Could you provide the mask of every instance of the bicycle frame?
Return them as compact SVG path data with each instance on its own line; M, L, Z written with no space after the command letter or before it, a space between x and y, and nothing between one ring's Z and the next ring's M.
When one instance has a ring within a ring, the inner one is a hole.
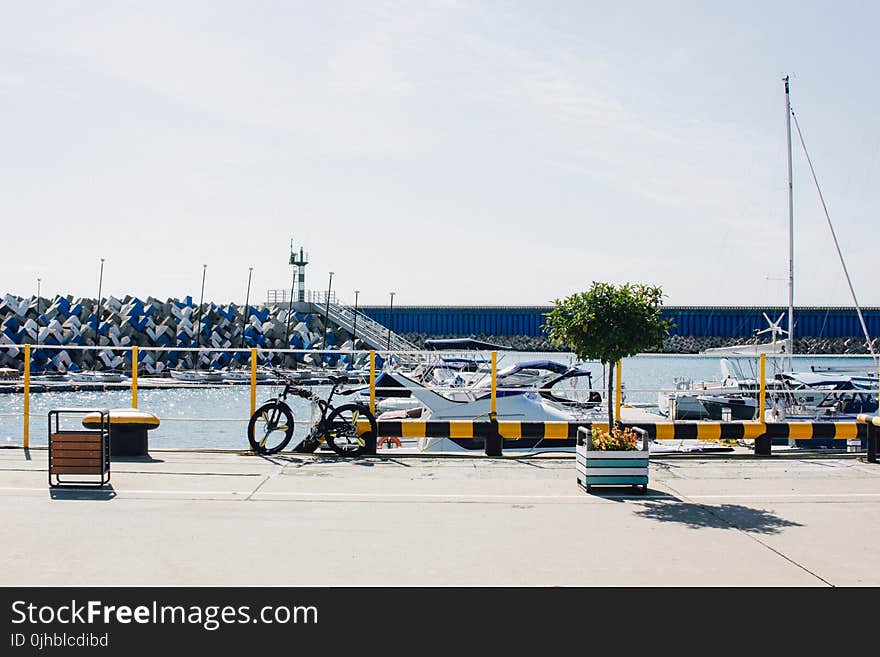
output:
M282 374L276 372L276 374L285 380L284 388L280 394L268 401L278 401L286 404L287 397L292 395L307 399L318 405L321 411L320 419L312 425L307 436L304 440L323 439L324 435L324 430L328 416L335 408L331 402L338 390L346 381L345 379L335 380L326 399L320 397L310 389L294 385L289 379Z

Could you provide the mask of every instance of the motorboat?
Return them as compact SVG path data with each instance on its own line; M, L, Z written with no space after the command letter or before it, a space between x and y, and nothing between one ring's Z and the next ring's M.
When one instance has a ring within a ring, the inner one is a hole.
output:
M579 367L573 367L561 372L551 372L552 377L540 381L541 385L527 385L521 378L519 387L496 385L496 416L499 421L572 421L589 417L599 404L600 398L592 394L582 401L575 395L561 393L553 388L558 383L584 376L590 381L590 371ZM481 382L472 387L454 388L430 387L401 372L383 371L376 381L376 388L384 397L411 398L423 408L420 419L437 421L460 420L477 420L488 417L491 403L491 387ZM535 368L522 367L512 374Z
M756 376L747 374L742 370L743 362L723 357L720 361L721 379L712 381L696 381L682 377L674 379L674 389L659 390L657 398L657 407L661 415L673 420L754 420L757 412L757 401L759 382Z
M871 373L853 374L824 372L777 372L767 379L765 386L765 421L802 420L839 420L853 418L860 413L875 413L878 409L876 393L877 377ZM756 377L744 374L740 363L726 359L721 359L722 380L693 382L687 379L675 379L675 390L666 390L658 392L658 408L661 414L675 420L749 421L758 419L759 411L760 382Z
M222 375L219 371L197 370L169 369L169 375L176 380L189 383L213 383L222 381Z
M452 376L436 376L450 363L443 361L438 364L424 365L409 373L383 371L376 380L377 409L379 413L392 410L407 410L422 407L431 412L432 419L470 419L488 411L482 408L490 399L492 381L491 370L485 371L477 367L467 369L454 367L450 371ZM548 414L559 420L558 411L566 415L597 407L601 401L601 394L592 390L592 378L590 370L549 360L536 360L517 363L496 372L496 405L509 398L526 398L503 403L505 413L518 405L525 404L515 415ZM546 409L531 408L533 402L550 404ZM577 385L579 380L586 380L586 389ZM502 415L502 407L497 405L499 420ZM562 381L570 384L568 389L561 385ZM456 366L468 363L454 362ZM527 418L538 420L542 417Z
M238 383L249 383L253 377L250 369L227 369L220 372L221 380L225 382ZM255 374L256 380L261 381L267 380L270 376L268 372L258 369Z
M878 402L876 393L877 377L868 375L863 376L829 372L800 372L775 374L774 380L779 383L778 391L771 394L772 407L769 415L771 419L779 421L785 419L834 420L854 419L859 414L872 414L878 412ZM780 397L783 403L777 403Z
M70 380L68 374L63 372L55 372L45 371L35 374L31 374L29 378L31 382L62 382Z
M21 377L21 374L18 369L14 368L2 367L0 370L0 379L17 379Z
M76 372L68 371L68 377L70 380L82 383L106 384L109 383L122 383L125 379L125 375L120 372L112 371L84 370Z

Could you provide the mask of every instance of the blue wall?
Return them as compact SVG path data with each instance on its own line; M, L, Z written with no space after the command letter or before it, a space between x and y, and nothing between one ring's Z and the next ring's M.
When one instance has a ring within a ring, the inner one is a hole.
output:
M549 312L550 307L454 307L404 306L393 308L393 330L398 333L413 333L429 335L451 335L542 336L543 313ZM751 337L754 331L768 327L763 312L775 321L783 311L786 315L780 324L783 328L787 327L787 309L780 307L669 307L664 307L663 316L672 319L675 325L669 333L677 335L731 337ZM861 336L862 332L855 308L839 308L811 307L807 308L795 308L795 337L818 337L829 338ZM880 335L880 308L862 309L869 333L873 337ZM359 307L363 312L386 327L389 323L389 307Z

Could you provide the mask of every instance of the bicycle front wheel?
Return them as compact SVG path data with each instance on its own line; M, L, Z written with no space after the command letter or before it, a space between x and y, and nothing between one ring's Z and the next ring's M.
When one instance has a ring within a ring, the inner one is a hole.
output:
M366 440L370 437L374 441L378 432L375 417L366 407L355 403L349 403L335 408L326 420L326 439L329 446L338 454L345 456L356 456L362 454L366 449ZM358 423L368 422L369 430L363 433L359 433Z
M273 454L282 450L290 441L294 432L294 419L292 411L285 403L276 400L266 403L259 407L250 419L247 430L248 440L252 450L259 454Z

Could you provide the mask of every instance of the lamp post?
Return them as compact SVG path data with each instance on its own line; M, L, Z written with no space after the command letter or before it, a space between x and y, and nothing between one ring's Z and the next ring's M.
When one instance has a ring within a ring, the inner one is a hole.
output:
M357 324L358 302L359 290L355 290L354 320L353 323L353 348L356 349L356 330Z
M355 297L354 314L353 325L352 348L355 352L357 348L356 341L356 335L358 306L358 302L359 290L355 290ZM355 360L356 355L353 352L349 368L350 370Z
M251 284L251 279L253 267L249 267L249 272L247 289L246 296L245 313L243 323L241 339L240 348L244 343L244 332L249 320L249 295Z
M387 349L389 352L389 356L390 358L391 340L392 329L393 319L393 300L395 295L395 291L390 291L389 323L387 341Z
M332 270L329 274L329 279L325 311L324 334L322 350L326 350L326 339L328 327L328 322L330 298L331 291L332 285L332 280L334 273ZM323 363L323 356L322 361Z
M41 299L40 292L41 278L37 277L37 311L40 312L41 310Z
M96 324L95 328L96 338L96 344L98 339L98 333L100 326L101 301L103 272L103 268L105 259L101 257L100 262L99 284L98 295L98 299L96 305Z
M205 277L207 265L203 263L203 274L202 279L200 300L199 307L199 315L197 325L197 344L200 348L201 344L201 340L200 336L201 332L202 310L203 301L204 293ZM196 370L198 364L196 362Z
M295 285L297 270L296 266L292 266L292 278L286 325L285 330L285 349L290 347L289 337L291 318L293 313L293 309ZM294 260L293 241L291 238L290 250L291 248L290 264L293 265Z

